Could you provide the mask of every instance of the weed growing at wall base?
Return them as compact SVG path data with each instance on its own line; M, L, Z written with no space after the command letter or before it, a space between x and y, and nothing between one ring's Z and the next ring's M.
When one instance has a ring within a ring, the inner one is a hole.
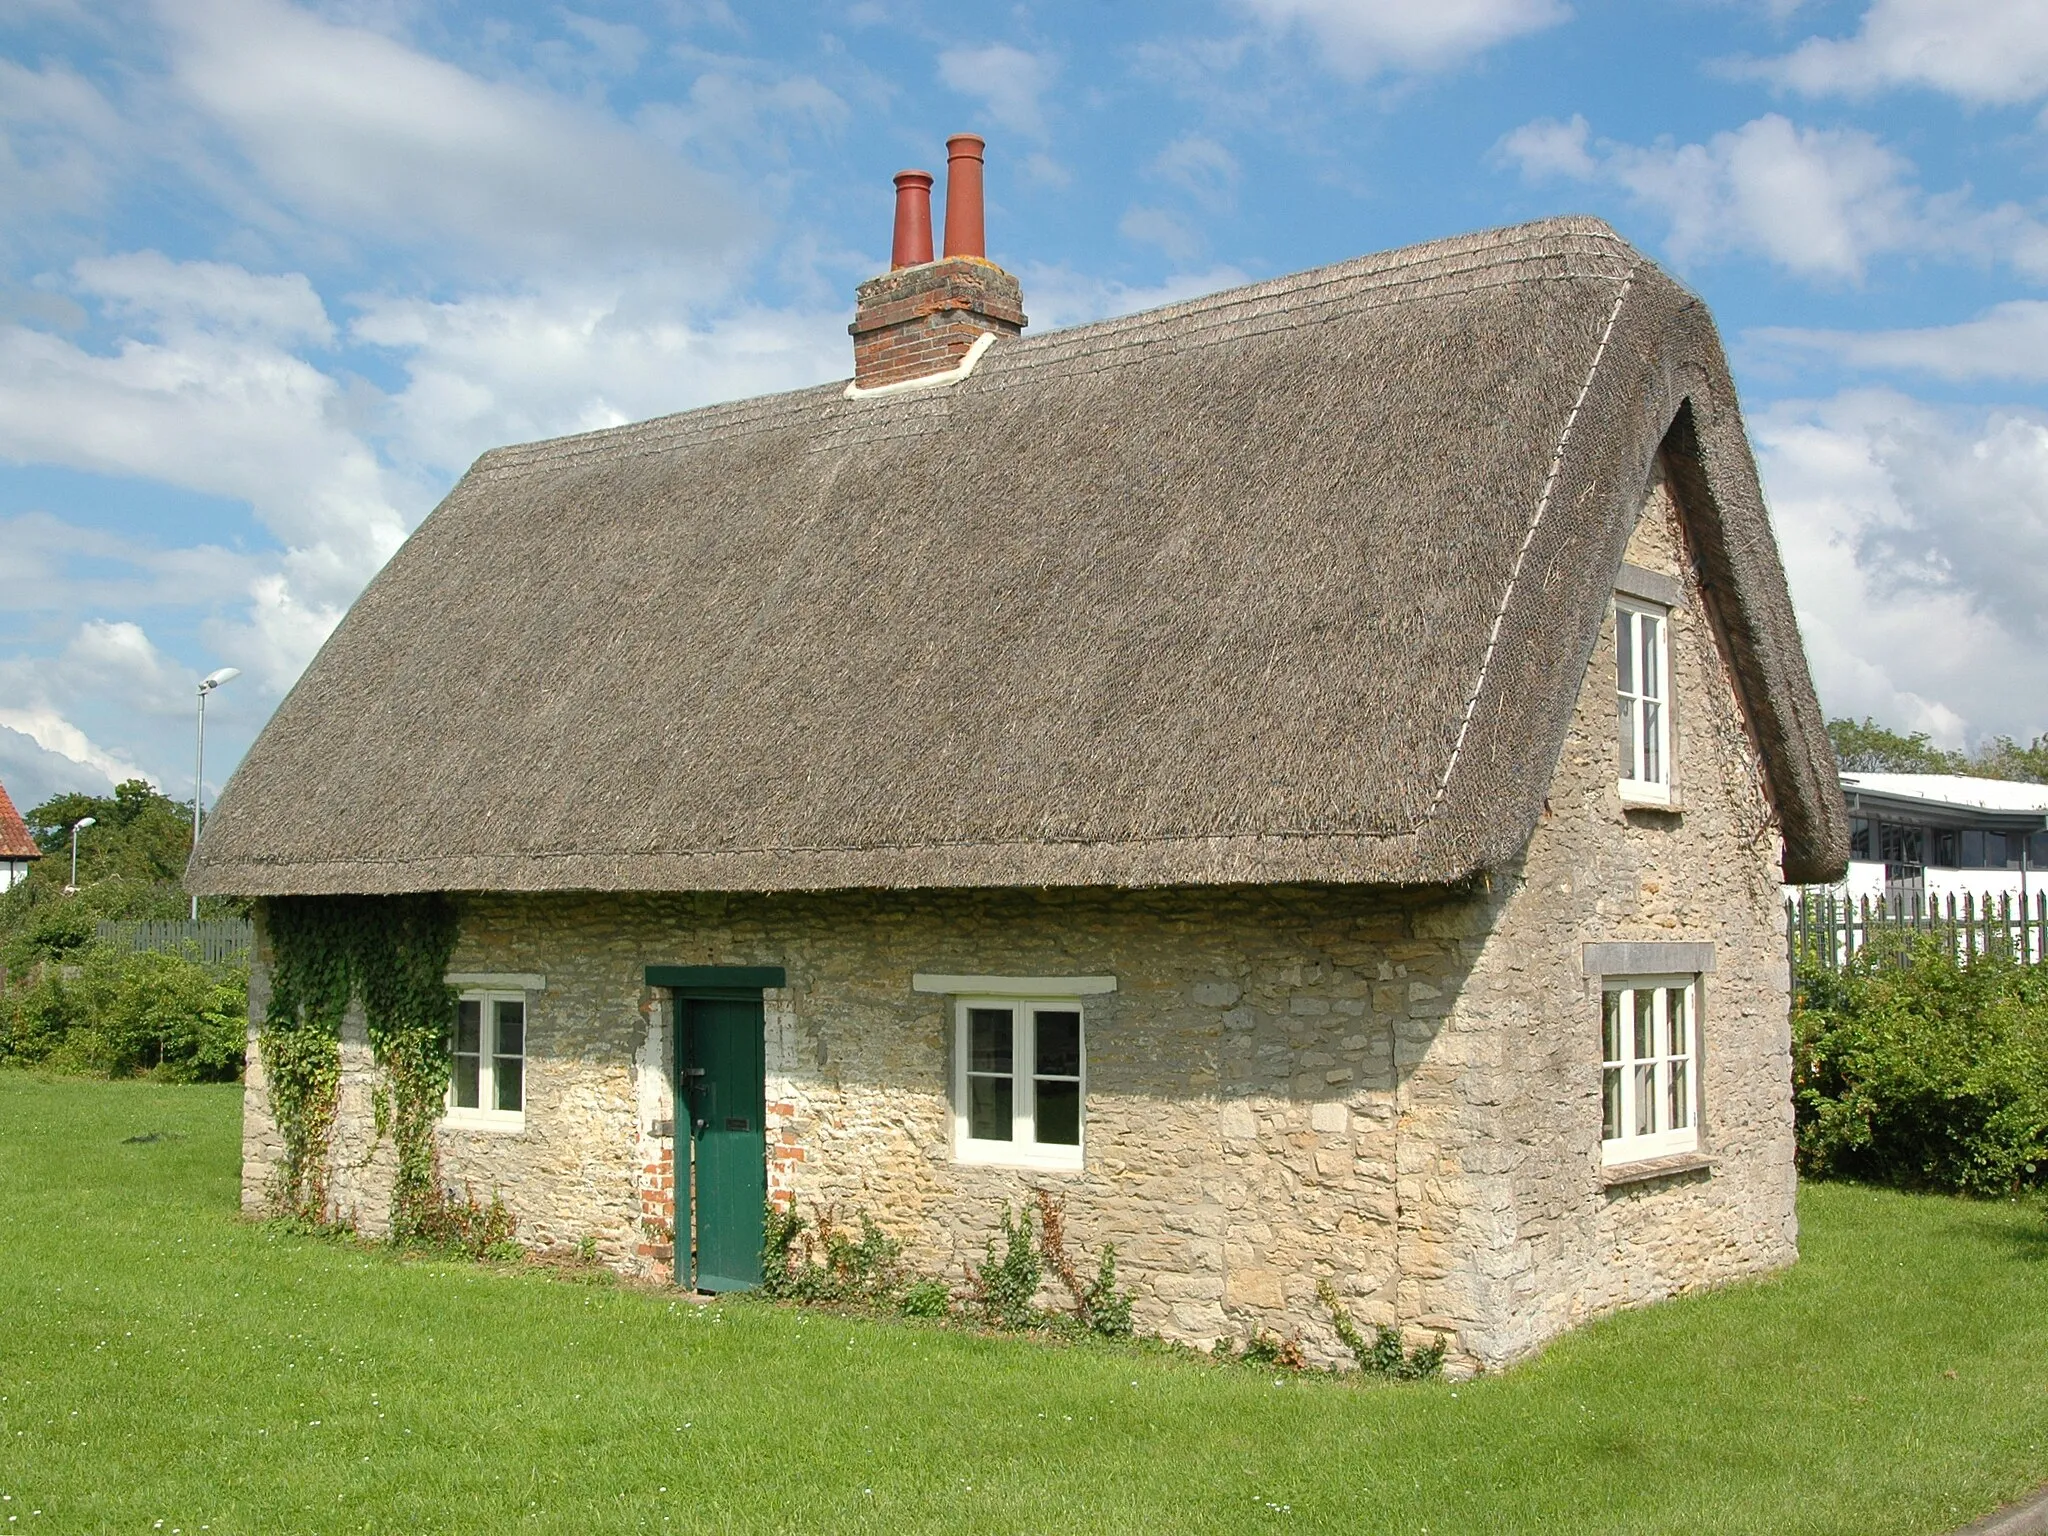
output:
M1030 1206L999 1206L997 1233L991 1235L983 1265L967 1267L966 1317L999 1330L1094 1334L1110 1338L1130 1337L1132 1301L1117 1284L1114 1246L1104 1245L1093 1280L1082 1280L1064 1246L1064 1205L1041 1189L1034 1192L1040 1216L1035 1225ZM929 1319L947 1318L961 1313L950 1286L935 1277L912 1278L902 1264L902 1243L889 1237L865 1211L858 1216L859 1238L851 1237L828 1206L807 1219L792 1200L786 1207L770 1201L764 1211L763 1293L775 1300L835 1303ZM1073 1297L1070 1313L1040 1307L1037 1300L1049 1269Z
M1318 1298L1330 1314L1336 1335L1366 1374L1393 1380L1414 1381L1431 1379L1441 1375L1448 1343L1443 1333L1436 1334L1430 1344L1407 1349L1398 1329L1383 1324L1378 1326L1371 1341L1363 1336L1329 1280L1318 1280Z

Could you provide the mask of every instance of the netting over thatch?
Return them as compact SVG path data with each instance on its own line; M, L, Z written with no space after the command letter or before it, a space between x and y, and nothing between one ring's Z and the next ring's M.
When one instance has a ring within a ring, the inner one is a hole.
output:
M1596 221L1573 219L1437 242L1064 332L998 342L964 383L857 401L828 386L485 455L371 585L253 747L208 823L194 873L199 890L248 893L1452 880L1513 857L1533 828L1655 454L1664 447L1785 828L1788 878L1815 880L1843 865L1847 835L1830 754L1722 352L1703 306Z

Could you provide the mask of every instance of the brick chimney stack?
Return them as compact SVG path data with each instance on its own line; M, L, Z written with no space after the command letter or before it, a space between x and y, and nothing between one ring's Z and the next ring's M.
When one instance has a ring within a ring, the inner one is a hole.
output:
M983 336L1018 335L1027 322L1017 279L986 259L983 199L983 139L963 133L949 138L944 257L933 260L929 172L909 170L895 176L897 198L891 271L859 285L856 317L849 329L854 340L856 388L869 389L942 375L960 366Z

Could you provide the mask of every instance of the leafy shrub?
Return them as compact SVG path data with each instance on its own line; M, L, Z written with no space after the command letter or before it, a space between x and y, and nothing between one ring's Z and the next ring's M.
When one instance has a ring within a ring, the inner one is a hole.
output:
M942 1318L950 1314L952 1302L950 1289L942 1280L926 1279L911 1284L903 1294L901 1309L906 1316L931 1319Z
M31 866L28 877L0 895L0 962L15 980L25 979L40 961L75 959L92 941L94 923L103 920L176 920L187 915L189 899L179 885L191 844L190 806L166 798L145 781L129 780L107 797L66 792L28 810L23 817L45 855ZM200 900L203 917L246 912L247 902L211 897ZM77 838L77 891L68 891L72 870L70 828L86 816L96 821Z
M97 924L102 921L180 920L186 916L188 899L177 885L112 874L69 895L51 882L24 881L0 897L0 964L14 981L26 980L38 964L51 961L77 964L94 941Z
M1993 1196L2048 1183L2048 968L2023 966L1997 951L1960 965L1942 939L1928 935L1902 946L1872 945L1841 973L1801 967L1792 1022L1798 1151L1801 1170L1812 1176L1854 1178L1903 1187Z
M241 1073L247 1032L247 975L237 967L207 967L189 955L172 952L127 952L91 943L76 951L74 965L46 964L35 982L0 995L0 1061L106 1076L149 1074L171 1081L229 1081Z
M1082 1313L1091 1331L1106 1337L1129 1337L1133 1332L1132 1297L1118 1287L1116 1276L1115 1246L1106 1243L1101 1251L1097 1276L1088 1288L1082 1300Z

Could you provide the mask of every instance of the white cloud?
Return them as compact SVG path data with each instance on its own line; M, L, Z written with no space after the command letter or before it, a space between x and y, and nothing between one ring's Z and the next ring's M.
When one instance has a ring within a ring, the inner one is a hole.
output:
M488 446L619 424L718 401L808 385L849 375L852 361L842 315L746 308L698 322L672 303L627 290L566 286L507 295L475 295L444 302L393 298L369 299L351 331L354 339L398 353L409 380L391 401L385 430L397 454L439 472L455 472Z
M117 112L93 84L59 63L37 71L0 56L0 206L9 209L11 230L0 237L11 241L20 238L22 216L35 212L85 213L102 206L109 188L109 162L122 154L122 126Z
M951 49L939 55L939 79L952 90L981 100L994 123L1034 138L1045 137L1043 98L1059 71L1052 57L1001 44L978 48Z
M752 223L716 183L660 145L601 111L515 84L487 81L376 32L332 23L278 0L159 0L159 13L171 35L173 77L186 96L227 133L280 202L338 229L409 245L435 243L479 251L526 267L661 262L716 275L730 264Z
M1854 368L1918 372L1954 381L1989 379L2048 382L2048 300L2014 300L1994 306L1975 318L1952 325L1880 331L1857 331L1762 327L1745 333L1744 345L1767 360L1775 354L1814 354Z
M1206 210L1215 213L1227 212L1234 204L1241 168L1235 156L1223 145L1202 134L1189 131L1172 140L1154 159L1151 166L1153 173L1185 192Z
M79 260L72 269L79 289L101 300L110 317L139 322L151 330L189 335L200 332L261 337L284 343L307 341L323 344L333 341L333 329L321 300L304 274L256 275L239 266L204 261L176 262L153 250Z
M1592 181L1601 169L1589 150L1590 126L1584 116L1575 114L1570 120L1536 119L1511 131L1503 137L1496 149L1497 157L1519 168L1524 176L1534 181L1558 177Z
M838 132L851 120L852 111L844 99L811 75L778 75L769 79L753 79L738 69L706 69L693 80L687 103L655 103L642 109L637 119L657 140L676 149L691 146L780 160L789 154L787 139L792 131L824 136Z
M0 660L0 770L23 806L68 788L99 792L131 777L189 789L194 678L164 655L139 624L129 620L90 619L77 625L60 648L41 657L11 656ZM224 710L229 740L240 746L258 712L230 698ZM146 763L182 765L184 774L147 771ZM233 763L231 754L213 761Z
M161 549L102 529L74 525L42 510L0 519L0 544L8 558L4 607L13 613L133 610L170 605L211 605L236 599L264 567L263 558L213 545Z
M1785 56L1753 66L1755 71L1803 93L1865 96L1887 87L1919 86L1950 94L1972 104L2009 105L2029 102L2048 93L2048 0L1874 0L1851 38L1810 38Z
M607 72L624 75L634 72L647 46L647 37L641 29L630 24L608 22L596 17L566 11L562 13L563 27L583 40L596 63Z
M1950 744L1998 732L2028 739L2048 728L2048 695L2039 684L2039 660L2048 625L2035 588L2038 571L2048 567L2048 418L2019 410L1944 411L1890 391L1855 391L1817 402L1787 402L1769 408L1751 422L1801 625L1823 704L1831 715L1872 715L1906 729L1925 729Z
M1920 253L1956 258L2005 260L2031 276L2048 279L2048 227L2012 204L1981 210L1970 205L1967 192L1928 195L1915 185L1912 164L1862 129L1805 129L1776 114L1768 114L1701 144L1661 141L1646 148L1604 139L1593 142L1585 119L1532 121L1502 137L1495 153L1533 181L1560 177L1611 184L1667 220L1667 249L1681 261L1729 253L1758 254L1804 277L1852 283L1862 280L1870 259L1892 253Z
M100 748L72 723L49 709L24 710L0 708L0 775L18 809L24 811L56 794L71 791L102 794L123 780L150 777L130 761Z
M1238 0L1239 6L1276 32L1304 31L1318 47L1320 57L1341 73L1360 79L1392 70L1432 70L1448 67L1506 41L1564 23L1572 14L1562 0L1319 0Z
M27 737L43 750L104 777L109 784L130 778L147 778L146 774L127 758L97 746L77 727L50 708L0 708L0 727Z
M1196 273L1177 274L1156 285L1133 286L1075 272L1069 267L1040 265L1027 267L1022 275L1034 331L1044 331L1157 308L1241 285L1250 279L1236 267L1223 266Z
M336 575L317 595L323 602L346 602L395 547L405 531L393 484L367 443L340 423L340 388L331 377L267 339L222 334L188 323L166 322L162 341L124 338L110 356L89 352L67 340L21 326L0 326L0 457L120 475L137 475L248 502L258 517L287 547L328 550Z
M1119 221L1118 230L1123 237L1136 243L1155 246L1173 262L1184 262L1199 254L1203 244L1200 235L1187 221L1171 211L1154 206L1134 205L1126 210Z
M24 812L63 792L105 794L118 780L114 772L43 746L36 736L0 722L0 780L17 809ZM60 717L50 717L47 722L39 715L36 723L46 735L51 725L69 727ZM133 773L121 772L119 778L134 777Z
M162 713L183 677L168 663L139 625L131 621L94 619L81 624L64 653L63 664L67 683L102 695L116 690L128 692L151 713Z
M125 580L161 587L169 574L238 578L258 646L245 661L274 691L287 687L355 595L397 546L427 495L385 470L371 444L349 425L343 390L336 380L282 344L329 337L326 312L302 276L264 277L219 263L176 263L148 251L79 263L78 291L96 299L130 331L106 354L22 325L0 325L0 458L146 479L246 502L284 551L255 559L196 549L129 559L144 569ZM41 553L75 601L81 593L61 571L77 551L59 548ZM183 595L187 605L217 597L202 586ZM274 610L300 616L294 624L265 623Z

